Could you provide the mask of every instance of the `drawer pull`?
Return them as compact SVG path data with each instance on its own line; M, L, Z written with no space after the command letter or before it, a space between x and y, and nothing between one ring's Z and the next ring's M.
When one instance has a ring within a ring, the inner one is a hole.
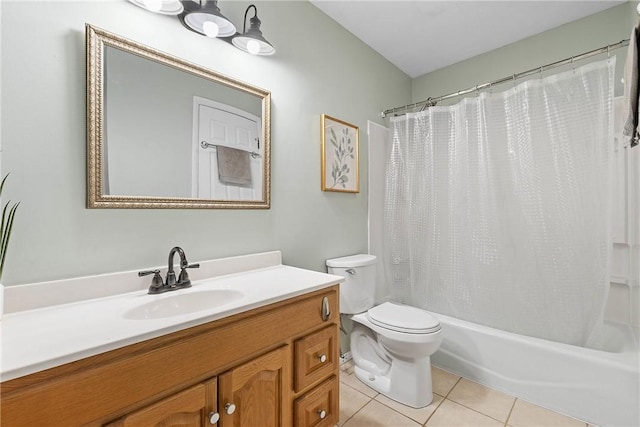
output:
M323 321L327 321L331 315L331 311L329 305L329 301L328 297L324 296L322 300L322 309L321 311L322 315L322 319Z
M236 405L231 403L227 403L225 406L225 410L228 415L232 415L235 411L236 409Z
M211 425L217 424L218 420L219 422L220 417L219 413L215 412L211 412L209 415L209 421Z
M318 415L320 419L324 419L326 416L326 412L323 410L318 410Z
M318 358L321 363L325 363L327 360L327 356L323 354L322 354L318 356Z

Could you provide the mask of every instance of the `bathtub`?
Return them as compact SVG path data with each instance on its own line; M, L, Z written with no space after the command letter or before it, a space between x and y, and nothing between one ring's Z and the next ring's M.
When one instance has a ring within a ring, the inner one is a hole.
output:
M640 358L637 329L614 323L605 323L607 341L605 345L606 351L600 351L523 336L479 325L473 323L434 313L440 320L443 330L443 341L440 348L431 358L433 365L505 393L570 416L600 426L640 426Z

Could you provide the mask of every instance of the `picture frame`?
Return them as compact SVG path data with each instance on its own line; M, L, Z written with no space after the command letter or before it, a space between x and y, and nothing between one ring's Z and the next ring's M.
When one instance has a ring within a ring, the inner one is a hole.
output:
M322 113L321 120L321 191L353 193L359 193L359 128L354 125Z

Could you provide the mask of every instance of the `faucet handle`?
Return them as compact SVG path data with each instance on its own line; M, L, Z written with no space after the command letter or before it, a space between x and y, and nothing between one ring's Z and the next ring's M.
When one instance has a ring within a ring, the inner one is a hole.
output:
M181 272L180 273L177 284L180 288L184 288L191 287L191 282L189 278L188 274L186 270L188 268L199 268L200 266L198 263L194 264L187 265L181 268Z
M158 293L157 291L164 286L163 280L160 274L160 270L156 269L156 270L141 271L137 273L139 277L148 276L146 275L154 274L154 277L152 279L152 283L149 289L149 293Z
M160 274L160 270L156 269L157 270L152 270L142 271L138 272L138 276L141 277L146 276L152 274L154 274L154 276L153 280L156 280L157 276L161 278Z

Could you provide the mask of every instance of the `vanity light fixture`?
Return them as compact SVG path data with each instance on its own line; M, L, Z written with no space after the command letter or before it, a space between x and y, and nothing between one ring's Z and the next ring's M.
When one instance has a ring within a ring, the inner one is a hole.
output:
M261 22L257 15L257 10L256 6L252 4L246 10L244 16L243 29L243 33L235 35L232 40L232 44L241 50L256 55L272 55L275 53L275 49L262 35L260 28ZM254 10L254 16L250 20L250 27L248 31L246 31L246 26L247 14L252 7Z
M168 15L177 15L183 12L183 4L178 0L130 0L128 1L140 7L153 12Z
M245 10L242 34L238 33L234 24L220 13L217 0L127 0L140 7L153 12L170 15L177 15L183 26L189 30L211 38L221 38L243 51L255 55L272 55L276 52L274 46L264 38L260 29L261 22L257 15L257 8L253 3ZM247 15L252 8L254 15L250 19L250 28L246 31Z
M217 0L203 0L195 1L190 0L181 2L184 6L184 10L178 17L183 25L188 29L195 32L212 38L219 37L230 37L236 34L236 28L234 24L222 15L217 5Z

